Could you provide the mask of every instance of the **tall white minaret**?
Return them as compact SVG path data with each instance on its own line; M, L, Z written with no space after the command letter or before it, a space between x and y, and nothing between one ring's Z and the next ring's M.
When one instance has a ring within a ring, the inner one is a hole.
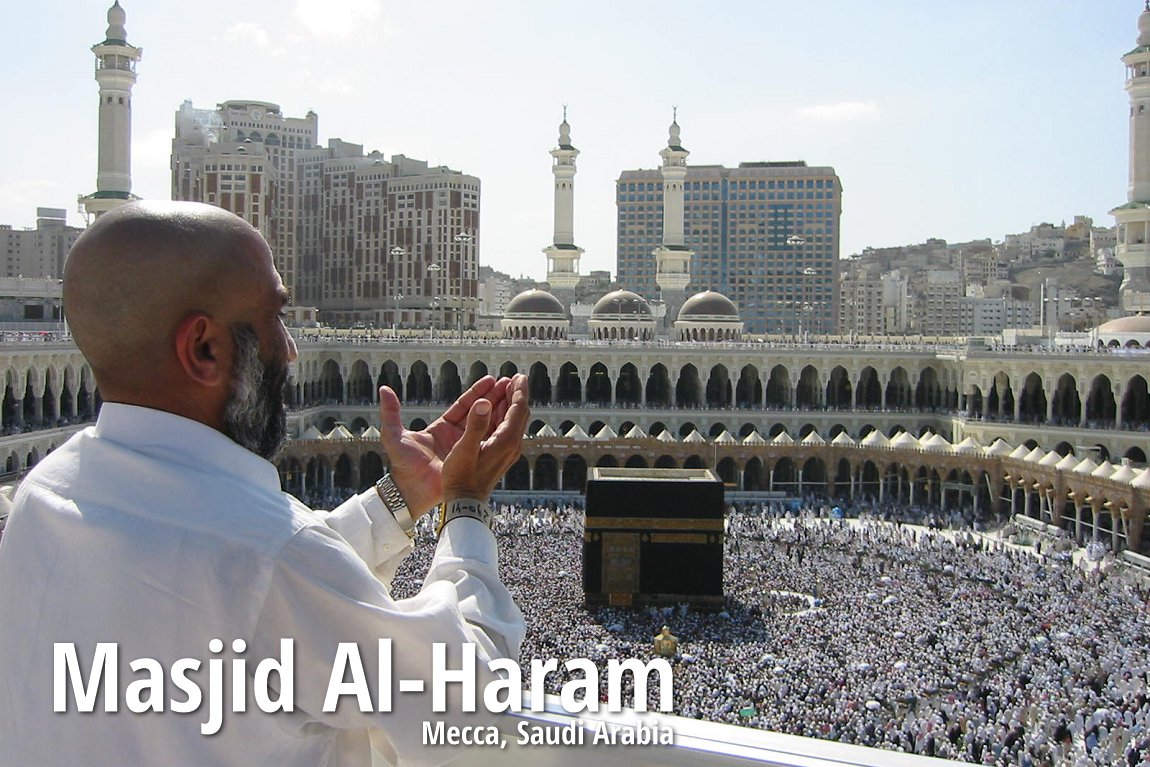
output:
M142 56L142 50L127 43L125 25L126 15L117 0L107 12L108 27L105 40L93 46L92 50L96 57L96 78L100 90L97 189L95 193L79 198L82 214L97 217L121 204L136 198L131 193L131 93L136 80L135 66Z
M575 161L580 152L571 144L570 127L566 118L566 107L564 107L564 116L559 128L558 146L549 153L553 156L554 194L554 227L553 244L542 251L547 256L547 280L552 290L570 291L579 283L579 260L584 250L574 244L573 227L573 203L574 199L573 180L577 170Z
M1127 72L1126 87L1130 99L1129 168L1128 202L1111 211L1118 225L1116 258L1124 265L1124 279L1120 288L1120 304L1122 309L1131 313L1150 313L1150 0L1147 0L1144 10L1139 17L1137 47L1122 57Z
M663 238L661 246L653 251L656 261L656 282L661 292L665 308L664 325L668 328L672 327L685 296L685 291L691 277L690 264L694 253L685 245L684 232L684 180L687 174L686 160L690 153L681 144L676 110L669 132L668 145L660 153L663 163L661 170L663 178Z

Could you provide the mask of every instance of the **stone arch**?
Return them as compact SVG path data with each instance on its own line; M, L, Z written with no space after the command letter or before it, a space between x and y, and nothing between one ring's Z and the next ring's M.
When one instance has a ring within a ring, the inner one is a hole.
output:
M636 406L642 403L643 392L643 385L640 380L637 368L633 363L627 362L622 366L615 385L615 401L619 404Z
M882 409L883 402L883 391L875 367L865 366L859 376L859 380L856 390L856 407L874 410Z
M1052 397L1051 410L1055 425L1077 426L1081 417L1081 399L1077 390L1077 383L1073 375L1069 373L1064 373L1059 377Z
M841 410L850 408L852 400L852 388L849 374L843 365L836 365L828 377L825 396L825 401L827 409Z
M1038 423L1045 421L1047 401L1042 378L1037 372L1030 372L1025 378L1019 396L1019 416L1022 421Z
M566 362L560 368L558 375L556 391L556 402L561 403L580 403L582 399L582 385L577 366L570 362Z
M798 479L797 470L793 461L788 457L782 457L776 460L770 471L770 490L789 492L797 494L798 490Z
M547 367L542 361L536 361L529 367L528 379L529 401L532 406L539 405L547 405L551 403L552 383Z
M730 457L724 457L716 464L716 472L720 480L727 486L739 489L739 474L738 467L734 459Z
M681 369L675 392L675 403L677 407L697 407L701 405L700 391L701 387L697 368L692 364L687 364Z
M997 414L1006 420L1013 420L1014 404L1014 394L1009 375L1000 370L994 377L987 399L987 406L992 415Z
M767 408L785 410L791 404L791 389L789 371L784 365L779 364L772 367L767 383L765 397Z
M726 408L730 407L732 400L732 389L728 371L725 365L717 364L711 367L705 390L705 403L707 407Z
M753 364L747 364L741 368L738 381L735 388L735 407L746 409L757 408L762 401L763 389L758 370Z
M348 381L348 396L351 404L369 404L375 401L375 394L369 369L367 363L363 360L356 360L352 367Z
M323 364L320 375L319 386L319 399L325 402L337 402L341 403L345 402L344 391L344 380L338 363L333 359L328 359Z
M651 369L647 379L645 387L646 399L648 407L671 407L673 400L673 393L667 368L661 363L656 363Z
M430 402L432 398L432 383L427 364L420 359L411 365L406 388L408 395L406 402Z
M1110 378L1102 373L1093 378L1086 404L1086 417L1089 425L1111 426L1115 423L1117 415L1117 407Z
M801 371L795 394L795 406L800 409L818 409L822 407L822 388L818 371L813 365L806 365Z
M1121 415L1124 428L1131 429L1145 429L1150 426L1150 394L1148 390L1146 378L1142 375L1135 375L1127 381L1122 401Z
M577 455L570 455L563 461L563 476L562 489L583 492L586 484L587 470L586 460L582 456Z
M602 362L598 362L590 367L585 387L585 402L605 405L610 404L612 396L612 385L608 369Z
M559 484L558 463L555 457L549 453L545 453L538 456L535 462L532 485L534 490L560 490Z
M942 404L942 392L937 371L932 365L927 365L920 372L919 379L915 391L915 406L920 410L937 410Z
M906 409L910 407L912 395L907 371L901 366L896 366L891 372L885 394L886 407L892 409Z
M446 361L441 364L436 385L436 399L440 402L453 402L461 396L463 388L456 363L452 361Z
M767 489L766 487L765 474L762 460L757 457L753 457L747 461L744 469L743 482L743 490L751 492L761 492Z

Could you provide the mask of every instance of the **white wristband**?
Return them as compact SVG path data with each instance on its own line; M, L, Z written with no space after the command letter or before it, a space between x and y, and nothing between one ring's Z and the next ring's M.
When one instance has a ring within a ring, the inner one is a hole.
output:
M447 502L443 505L440 520L435 534L439 535L447 523L458 518L472 518L482 523L490 529L493 521L493 515L489 506L484 502L474 499L462 498Z

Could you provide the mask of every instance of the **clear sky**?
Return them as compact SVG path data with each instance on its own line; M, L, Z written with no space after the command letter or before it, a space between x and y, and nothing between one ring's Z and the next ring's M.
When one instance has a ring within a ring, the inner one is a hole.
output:
M623 169L657 167L675 104L690 163L736 165L739 161L799 159L836 168L843 184L842 254L940 237L953 241L992 237L1083 214L1112 226L1107 210L1125 201L1127 177L1127 100L1120 56L1134 47L1142 0L716 0L710 3L632 0L272 0L172 2L168 0L124 0L129 42L145 49L134 94L133 191L143 197L168 199L173 113L186 98L201 108L234 98L276 102L289 117L317 111L322 142L334 136L391 154L401 153L474 174L482 180L481 263L542 279L552 232L551 157L563 104L568 104L573 142L579 149L575 219L576 242L586 249L581 269L615 269L614 181ZM95 190L97 98L90 47L103 39L109 0L38 0L7 7L4 117L0 127L0 223L33 227L36 206L63 207L77 226L76 196Z

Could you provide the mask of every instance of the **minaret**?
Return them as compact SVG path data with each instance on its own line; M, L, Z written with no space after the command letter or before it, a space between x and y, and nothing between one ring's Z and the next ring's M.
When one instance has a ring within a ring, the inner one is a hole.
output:
M1150 0L1139 17L1137 47L1122 57L1127 72L1126 87L1130 99L1129 168L1128 202L1111 211L1118 225L1116 257L1124 265L1124 279L1120 288L1120 307L1128 313L1150 313Z
M136 198L131 193L131 92L136 80L135 66L142 56L142 50L127 43L125 25L126 15L117 0L107 12L108 27L105 40L93 46L92 50L96 57L96 78L100 90L97 189L95 193L79 198L82 214L97 217L121 204Z
M564 118L559 127L558 146L549 153L553 156L554 194L554 227L553 244L542 251L547 257L547 279L552 291L573 291L580 279L579 270L580 255L585 251L574 244L573 229L573 180L577 170L575 161L580 152L571 144L570 127L566 118L566 107L564 107Z
M668 146L660 152L663 163L661 170L663 178L663 244L652 252L656 261L656 283L660 290L665 308L664 325L668 328L672 327L685 297L685 291L690 279L690 263L694 253L684 243L684 180L687 173L686 159L690 154L681 144L676 110L669 132Z

